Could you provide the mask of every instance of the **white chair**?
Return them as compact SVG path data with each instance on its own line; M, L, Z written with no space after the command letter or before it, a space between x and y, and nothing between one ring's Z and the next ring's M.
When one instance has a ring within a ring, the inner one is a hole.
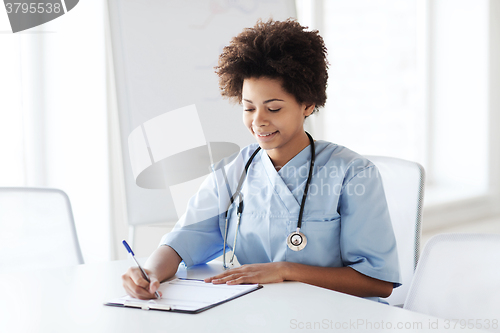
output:
M418 261L421 231L421 223L424 188L425 173L423 167L418 163L391 157L375 156L364 156L376 165L380 173L383 183L397 245L402 282L401 286L393 290L392 295L385 299L390 305L402 306L405 300L413 277L414 271Z
M71 206L68 196L62 190L44 188L0 187L0 272L48 268L82 264L83 259L77 237Z
M476 319L481 321L482 327L487 328L485 320L488 320L491 328L492 320L496 319L498 324L500 309L500 235L490 234L440 234L430 239L424 249L416 270L413 282L404 305L405 309L447 319L467 320L473 320L473 324L477 326Z

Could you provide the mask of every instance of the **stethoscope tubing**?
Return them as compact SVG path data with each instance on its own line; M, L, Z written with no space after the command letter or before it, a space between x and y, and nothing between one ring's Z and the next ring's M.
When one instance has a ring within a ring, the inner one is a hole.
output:
M227 237L229 220L228 219L228 212L230 207L234 202L237 196L239 201L237 211L237 222L232 254L229 265L233 264L235 252L236 241L242 213L243 209L243 196L240 191L247 174L249 167L257 153L262 149L259 146L253 153L246 163L244 171L241 176L235 193L230 197L230 201L225 212L225 225L223 251L223 268L227 270L226 259L226 255ZM300 234L305 237L300 231L304 209L308 191L312 176L315 160L315 150L314 141L312 137L309 133L305 132L309 139L311 147L311 162L304 192L302 198L296 232L291 234L287 239L290 238L292 234ZM302 246L299 250L303 248Z

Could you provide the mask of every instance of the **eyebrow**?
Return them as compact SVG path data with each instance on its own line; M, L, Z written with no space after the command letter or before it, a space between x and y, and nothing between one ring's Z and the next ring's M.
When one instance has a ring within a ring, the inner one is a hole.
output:
M270 99L263 102L263 104L264 104L275 101L280 101L284 102L284 100L278 99ZM253 102L252 101L247 99L242 99L245 101L253 104Z

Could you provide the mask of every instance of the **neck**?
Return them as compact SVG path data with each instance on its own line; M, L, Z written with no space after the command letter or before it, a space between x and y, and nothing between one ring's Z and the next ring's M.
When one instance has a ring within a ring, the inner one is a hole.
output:
M300 152L310 144L309 138L305 132L302 132L302 134L298 136L296 140L288 143L287 147L283 147L270 150L266 151L276 169L278 171L287 163Z

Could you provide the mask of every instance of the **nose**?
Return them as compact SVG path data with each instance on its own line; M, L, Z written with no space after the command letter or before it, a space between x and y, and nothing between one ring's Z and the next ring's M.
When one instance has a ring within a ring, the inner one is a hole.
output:
M267 114L265 109L261 107L257 107L254 112L253 115L252 125L255 127L260 127L268 125L268 123Z

